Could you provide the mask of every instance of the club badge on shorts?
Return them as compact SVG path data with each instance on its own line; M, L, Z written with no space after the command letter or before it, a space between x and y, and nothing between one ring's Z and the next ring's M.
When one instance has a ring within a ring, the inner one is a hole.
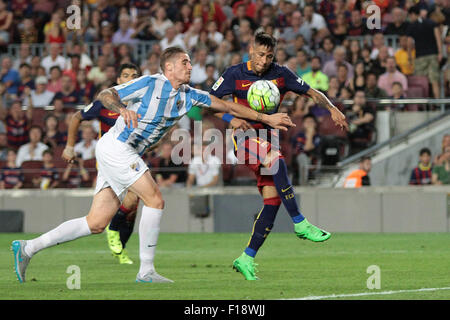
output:
M140 164L137 162L131 165L130 166L131 169L137 172L138 172L140 168Z

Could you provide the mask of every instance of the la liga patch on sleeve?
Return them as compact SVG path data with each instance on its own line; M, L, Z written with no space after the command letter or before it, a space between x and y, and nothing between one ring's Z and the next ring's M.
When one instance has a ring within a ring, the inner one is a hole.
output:
M215 83L212 88L215 92L218 89L224 80L223 76L222 78L221 76Z

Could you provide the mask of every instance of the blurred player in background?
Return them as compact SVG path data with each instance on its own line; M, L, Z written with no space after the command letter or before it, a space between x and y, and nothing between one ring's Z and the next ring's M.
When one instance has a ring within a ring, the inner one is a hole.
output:
M98 164L97 184L90 211L87 216L67 221L39 237L29 240L16 240L12 242L15 271L19 281L24 282L27 267L33 255L46 248L95 233L102 233L119 208L120 204L128 190L136 194L144 203L139 226L140 269L136 277L136 282L174 282L157 273L153 264L160 228L160 223L164 207L164 201L158 186L152 177L147 166L141 157L146 151L161 140L177 122L184 115L195 105L219 112L228 112L242 118L261 121L277 129L285 130L294 125L286 114L279 113L270 115L258 113L253 110L231 102L225 102L205 92L189 86L192 68L189 56L183 49L176 47L169 47L162 53L160 64L163 74L144 76L102 91L99 95L99 99L107 109L121 114L115 124L98 142L96 148L96 157ZM131 102L127 107L123 104Z
M133 231L139 199L134 193L128 192L116 214L111 221L110 225L106 229L107 238L109 247L113 255L118 258L121 264L132 264L133 262L129 257L125 249L126 244ZM74 148L77 139L78 131L82 121L86 121L96 119L100 120L100 129L99 136L102 137L115 123L120 114L107 109L98 99L81 110L75 113L71 120L68 130L68 136L66 146L61 157L69 162L75 161L76 155ZM133 64L122 64L119 69L118 79L116 80L118 85L125 83L140 76L140 71L138 67Z
M256 121L250 123L229 114L220 114L215 115L230 123L236 129L268 129L267 142L263 137L250 138L246 135L240 136L235 130L235 152L239 156L239 150L243 150L245 157L245 165L253 171L257 178L257 186L263 198L264 205L255 222L250 240L242 255L233 261L233 268L242 273L246 280L257 280L254 259L259 249L270 232L280 205L283 203L293 222L296 235L300 238L318 242L327 240L330 236L329 232L322 230L308 222L299 210L291 181L288 177L287 167L284 158L277 145L272 145L271 127ZM320 92L312 88L300 78L287 68L274 63L276 40L269 34L262 32L256 34L249 48L249 54L250 60L246 63L241 63L228 68L213 86L210 93L219 98L232 94L234 101L250 108L247 99L247 93L252 83L261 80L272 80L280 90L280 104L286 92L291 91L300 95L306 95L310 97L318 104L327 108L336 124L342 127L347 127L344 115ZM268 169L270 173L265 175L261 173L262 168ZM277 112L278 106L273 112Z

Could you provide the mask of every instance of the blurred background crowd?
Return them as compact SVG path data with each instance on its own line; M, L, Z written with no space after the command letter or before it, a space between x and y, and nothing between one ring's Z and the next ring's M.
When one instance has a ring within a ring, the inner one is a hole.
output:
M60 158L67 139L67 129L74 112L91 103L99 91L115 84L121 63L136 64L144 75L158 73L160 53L169 46L181 46L190 53L193 66L191 85L208 91L228 66L248 61L248 47L255 32L262 30L277 38L276 62L289 68L314 88L323 91L348 117L350 132L342 132L334 126L327 111L315 105L313 101L301 96L287 94L279 109L290 114L298 127L280 135L281 147L293 175L294 183L305 184L314 177L313 165L333 166L340 159L369 147L376 142L376 112L382 110L399 112L436 110L438 105L400 104L376 105L373 99L442 98L450 94L450 74L446 67L450 38L448 31L450 7L449 0L376 0L370 1L348 0L215 0L164 0L160 1L110 0L69 1L65 0L0 0L0 167L0 188L68 188L91 187L95 181L95 147L99 130L99 121L83 121L75 150L80 155L77 163L68 165ZM218 158L229 158L228 165L217 159L192 160L190 165L175 165L169 157L174 146L169 137L160 147L145 156L160 186L210 186L219 184L252 183L252 175L244 166L230 164L234 158L227 149ZM178 128L192 130L194 120L203 120L203 130L215 128L225 132L228 124L195 108L179 122ZM441 155L431 155L431 164L444 165L444 176L448 175L450 139L445 138ZM378 5L381 20L379 28L375 27L369 6Z

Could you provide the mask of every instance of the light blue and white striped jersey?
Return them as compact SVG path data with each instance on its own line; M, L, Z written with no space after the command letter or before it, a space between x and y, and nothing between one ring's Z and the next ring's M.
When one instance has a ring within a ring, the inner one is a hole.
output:
M141 116L138 120L138 126L135 128L128 128L122 116L117 119L116 123L110 130L115 138L130 145L141 155L145 153L146 149L155 144L164 136L173 125L194 106L205 107L210 107L211 103L209 93L201 90L195 89L187 85L183 85L177 90L174 89L168 79L162 74L150 75L146 75L123 84L114 87L123 103L128 103L127 109L132 110Z

